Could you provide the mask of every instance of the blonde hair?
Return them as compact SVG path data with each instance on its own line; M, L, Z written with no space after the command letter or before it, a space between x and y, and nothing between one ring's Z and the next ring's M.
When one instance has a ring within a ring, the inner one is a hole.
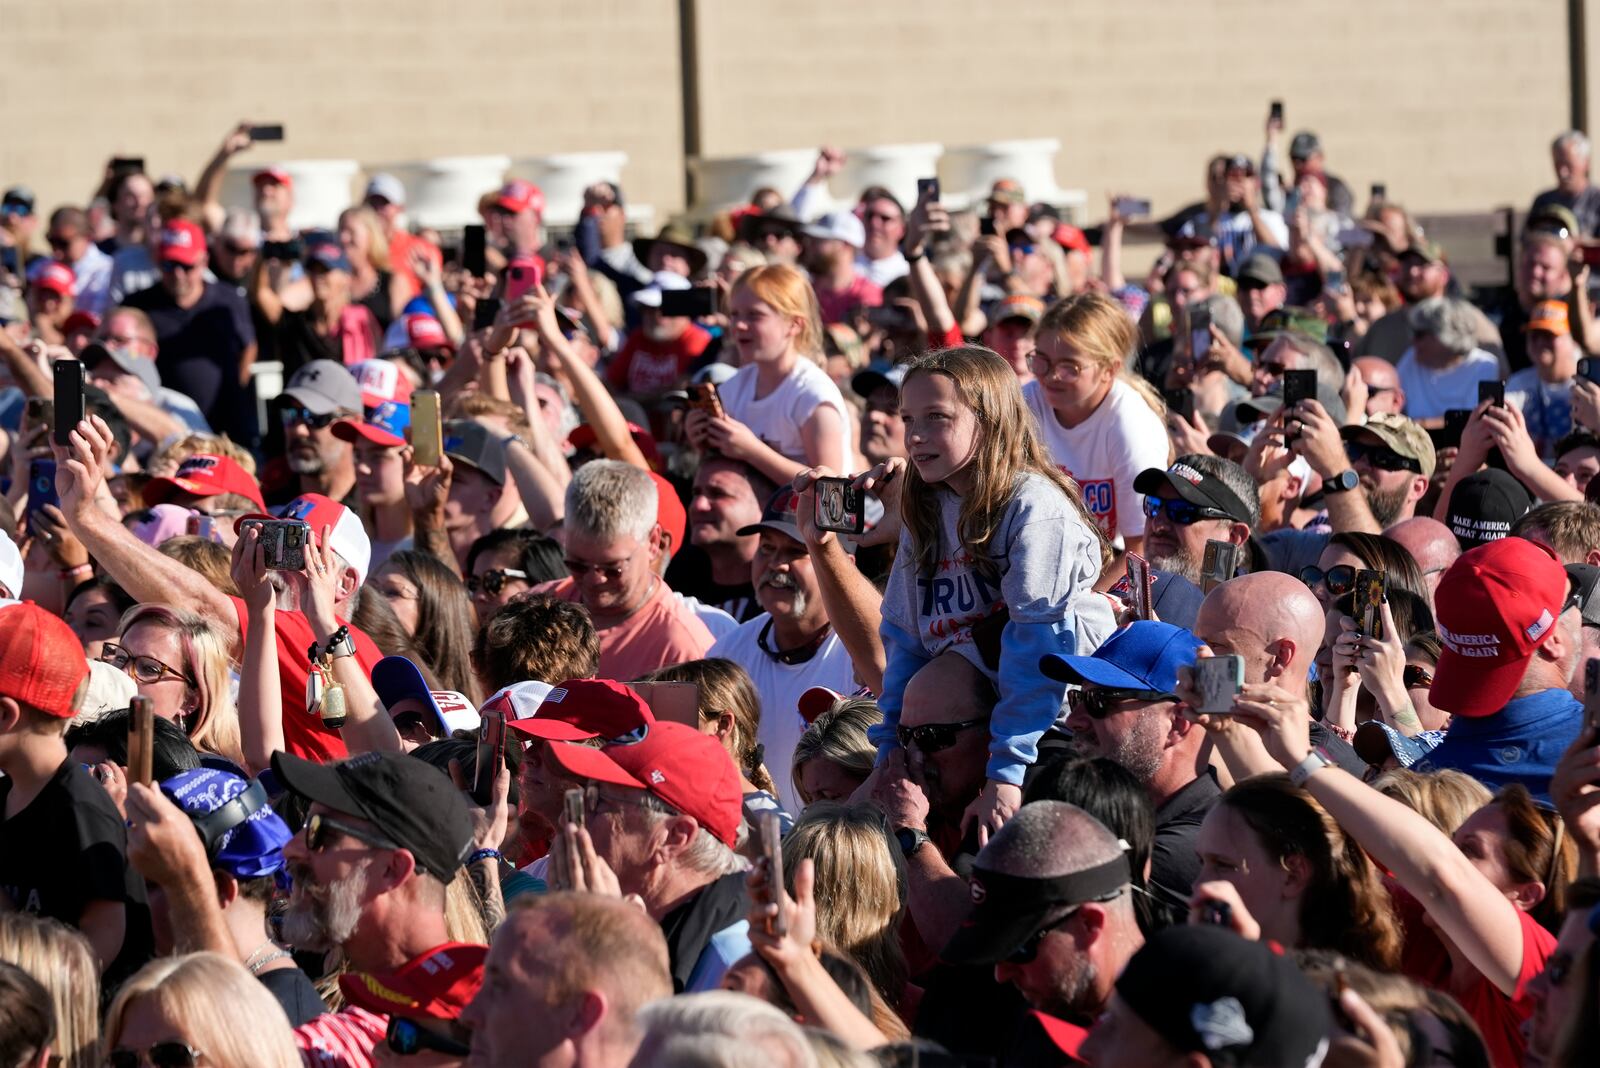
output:
M51 1048L61 1059L61 1068L101 1068L99 1002L99 968L87 938L82 933L50 918L22 912L0 912L0 959L13 963L33 977L49 991L55 1012L56 1035Z
M724 712L732 715L733 727L728 743L730 754L746 778L759 789L775 795L778 789L763 762L764 750L758 739L761 714L761 697L747 671L735 661L723 658L706 658L660 668L640 678L639 682L688 682L698 685L700 700L698 713L702 721L715 723Z
M369 238L367 257L372 267L379 271L391 271L388 240L381 220L373 209L363 204L352 207L341 213L339 220L342 224L347 216L353 225L358 225L367 231Z
M746 269L735 281L729 292L729 301L742 289L748 289L754 297L770 306L780 316L798 318L800 329L793 342L794 350L820 366L824 363L823 330L820 311L815 292L806 275L795 267L784 264L770 264Z
M839 699L810 724L797 742L792 756L791 773L796 791L808 805L811 801L799 787L799 771L802 765L814 759L827 760L864 779L871 773L876 759L876 748L868 739L867 730L882 721L882 714L873 698L846 697Z
M176 634L184 659L183 667L194 682L188 687L195 695L194 719L186 732L196 748L225 758L243 767L244 762L237 708L233 699L228 639L205 617L157 603L143 603L128 609L119 623L118 636L125 636L135 625L146 624L171 630Z
M153 960L123 984L106 1015L106 1046L115 1048L133 1002L146 997L154 999L164 1015L179 1026L182 1040L205 1053L207 1063L218 1068L300 1068L301 1061L287 1017L276 998L237 961L211 951Z
M1423 773L1408 769L1395 769L1380 775L1371 785L1382 794L1407 806L1450 837L1475 812L1493 800L1493 795L1482 783L1465 773L1452 769Z
M154 477L172 477L183 461L196 454L209 454L226 456L238 463L245 471L254 477L257 471L254 457L245 449L232 441L225 435L192 432L176 439L157 449L146 465L146 473Z
M1022 478L1033 473L1053 485L1064 495L1089 531L1099 530L1083 504L1078 486L1054 463L1041 442L1035 421L1024 403L1014 370L997 354L982 346L963 345L927 353L908 363L901 394L916 377L940 373L952 380L961 403L973 411L977 424L974 454L969 463L975 475L971 491L962 497L957 525L959 539L973 557L973 565L990 584L998 586L999 570L989 551L1000 521ZM914 565L921 574L932 574L939 561L940 507L937 490L922 480L915 464L908 465L901 506L903 522L911 537Z
M163 542L156 548L161 554L182 564L206 578L220 591L231 598L240 595L231 573L231 552L219 543L197 535L178 535Z
M793 875L801 860L809 857L814 863L817 935L861 966L885 1001L899 1003L907 977L907 965L899 941L899 927L904 908L907 880L904 860L880 810L871 805L821 801L809 805L783 843L783 863L788 889L793 893Z
M1049 306L1034 330L1036 339L1051 335L1070 344L1086 360L1104 369L1114 369L1119 376L1127 377L1127 361L1137 347L1137 326L1120 304L1102 293L1091 291L1067 297Z

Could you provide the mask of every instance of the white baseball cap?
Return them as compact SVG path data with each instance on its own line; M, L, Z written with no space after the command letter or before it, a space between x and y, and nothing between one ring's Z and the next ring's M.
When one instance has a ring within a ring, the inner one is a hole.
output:
M852 211L835 211L824 214L803 229L804 235L812 238L838 240L858 249L863 248L865 241L865 235L863 223Z
M4 586L3 595L14 599L20 596L24 579L24 566L21 554L15 543L4 532L0 532L0 586Z
M659 308L662 302L662 292L670 290L675 291L688 290L691 286L689 279L673 272L659 271L654 273L650 284L635 292L633 300L642 307Z
M386 173L380 173L373 176L367 184L363 200L377 195L392 204L405 205L405 190L403 184L394 175Z

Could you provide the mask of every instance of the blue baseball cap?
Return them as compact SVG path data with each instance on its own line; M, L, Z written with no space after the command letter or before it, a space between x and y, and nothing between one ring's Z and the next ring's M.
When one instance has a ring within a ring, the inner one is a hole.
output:
M478 709L463 695L454 691L432 691L416 663L401 655L389 655L373 665L370 678L375 692L385 707L391 709L407 699L416 699L426 706L434 718L437 736L446 738L456 729L476 730L481 721Z
M316 267L340 270L350 274L354 269L344 250L340 238L330 231L318 230L307 233L304 238L305 253L304 264L307 268Z
M160 789L194 821L207 845L211 866L243 880L277 874L285 865L282 850L294 834L268 804L263 786L239 775L217 769L204 767L182 772L160 783ZM231 806L236 816L221 815L216 819L207 819Z
M1059 681L1123 690L1141 690L1162 693L1173 693L1177 683L1177 668L1193 664L1200 641L1188 630L1164 622L1139 620L1114 633L1090 656L1049 655L1041 658L1040 669L1046 676Z
M332 426L333 435L342 440L353 442L359 437L375 444L388 447L396 447L406 444L406 432L411 423L410 405L395 401L384 401L376 405L364 405L364 416L361 421L341 420Z

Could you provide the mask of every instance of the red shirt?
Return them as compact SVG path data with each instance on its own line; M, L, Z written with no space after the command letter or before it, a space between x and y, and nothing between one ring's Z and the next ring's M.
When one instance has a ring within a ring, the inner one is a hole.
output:
M306 711L306 690L309 674L308 648L317 640L304 613L280 610L276 612L276 632L283 712L283 731L286 751L295 756L323 763L346 758L348 752L339 734L324 727L319 717ZM350 632L356 651L356 660L368 674L383 655L367 635L351 625ZM242 639L247 636L248 622L244 602L238 598L229 598L235 609Z
M631 394L649 394L671 389L684 379L694 361L703 354L712 337L706 330L692 323L678 337L663 341L652 340L639 329L628 335L622 347L607 369L607 379L614 389Z
M1423 922L1424 911L1415 898L1391 881L1388 885L1406 935L1401 972L1419 982L1454 996L1482 1031L1492 1064L1498 1068L1520 1068L1527 1049L1522 1027L1535 1011L1535 1001L1527 992L1528 983L1541 972L1557 941L1526 912L1517 911L1522 931L1522 960L1513 997L1508 997L1480 974L1454 976L1451 959L1437 932Z
M818 285L814 287L822 319L825 324L845 322L860 308L881 306L883 302L882 289L863 275L857 274L852 279L850 285L843 289L826 289Z

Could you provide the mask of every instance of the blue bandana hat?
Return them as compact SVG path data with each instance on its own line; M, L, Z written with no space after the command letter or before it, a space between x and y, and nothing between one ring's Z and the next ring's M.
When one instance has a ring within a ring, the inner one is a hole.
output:
M294 835L289 827L268 805L248 815L244 822L223 833L214 848L211 860L212 868L224 870L239 880L274 875L286 866L281 851ZM214 768L199 768L182 772L160 783L162 791L189 816L198 817L214 812L246 791L251 780Z

